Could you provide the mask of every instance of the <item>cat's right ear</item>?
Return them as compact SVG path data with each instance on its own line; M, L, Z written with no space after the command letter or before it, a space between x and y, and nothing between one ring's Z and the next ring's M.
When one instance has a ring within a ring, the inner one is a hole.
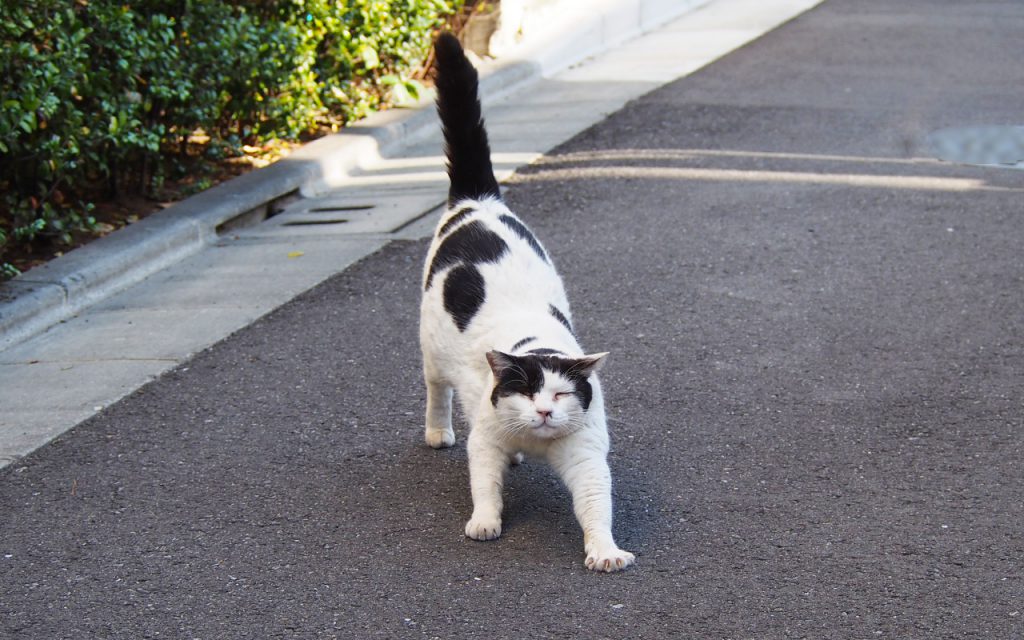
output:
M514 357L496 350L492 350L485 355L495 378L500 378L502 372L514 366Z
M584 375L588 376L600 370L604 365L610 352L595 353L597 354L586 355L577 360L578 364L575 370Z

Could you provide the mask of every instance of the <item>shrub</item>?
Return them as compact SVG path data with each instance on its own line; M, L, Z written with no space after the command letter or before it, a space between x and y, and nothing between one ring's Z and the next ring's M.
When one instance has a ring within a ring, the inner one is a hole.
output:
M0 279L14 272L2 255L9 243L70 242L72 233L93 226L92 203L96 198L149 193L183 166L188 157L190 135L202 130L210 140L206 148L211 156L238 153L241 146L277 139L295 140L323 125L340 126L385 104L389 95L415 94L418 86L408 76L425 58L432 32L463 0L125 0L37 0L33 2L3 2L0 19L0 217Z

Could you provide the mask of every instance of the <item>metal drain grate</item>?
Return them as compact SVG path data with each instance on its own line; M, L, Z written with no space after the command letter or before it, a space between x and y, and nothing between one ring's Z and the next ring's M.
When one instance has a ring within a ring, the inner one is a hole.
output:
M326 206L310 208L309 211L316 213L346 211L366 211L375 208L376 205L372 204L361 204L359 205L348 205Z
M290 220L282 223L282 226L288 227L295 226L331 225L348 223L349 219L335 218L331 218L329 219L304 219Z
M927 136L927 143L930 153L941 160L964 164L1008 168L1024 169L1024 126L1003 126L980 125L942 129Z

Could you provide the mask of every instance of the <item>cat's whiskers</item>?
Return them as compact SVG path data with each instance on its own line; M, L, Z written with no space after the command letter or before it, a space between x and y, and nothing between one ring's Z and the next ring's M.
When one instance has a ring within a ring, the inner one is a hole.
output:
M525 424L520 420L510 419L502 422L498 431L498 438L503 444L507 444L527 432L529 425Z

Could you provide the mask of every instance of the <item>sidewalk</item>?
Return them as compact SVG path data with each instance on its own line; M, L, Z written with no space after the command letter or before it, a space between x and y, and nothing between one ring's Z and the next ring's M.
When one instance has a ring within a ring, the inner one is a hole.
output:
M429 234L447 192L440 137L430 103L415 111L388 111L341 135L317 141L282 162L185 201L160 216L135 225L25 275L4 288L0 300L0 407L0 467L11 463L197 353L390 242ZM609 2L602 15L555 40L535 43L518 57L484 66L482 82L483 99L499 180L644 93L703 66L818 3L811 0L690 0L682 2ZM565 70L568 56L608 51ZM680 13L684 14L655 29L656 22Z

